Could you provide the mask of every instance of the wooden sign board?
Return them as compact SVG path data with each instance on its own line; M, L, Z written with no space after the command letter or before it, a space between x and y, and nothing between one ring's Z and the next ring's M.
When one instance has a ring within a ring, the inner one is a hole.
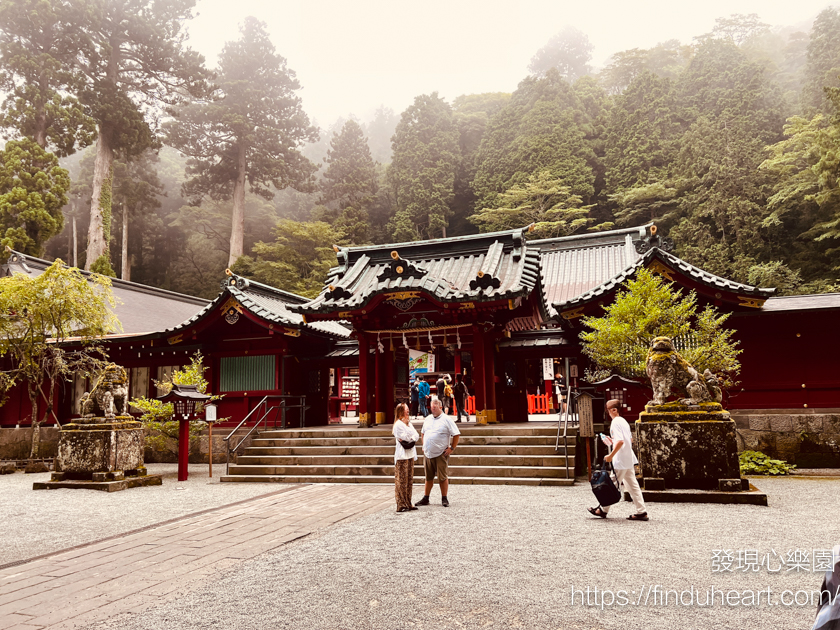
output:
M594 428L593 409L592 401L593 397L587 393L581 393L576 400L576 405L579 422L579 436L586 438L590 438L595 436Z

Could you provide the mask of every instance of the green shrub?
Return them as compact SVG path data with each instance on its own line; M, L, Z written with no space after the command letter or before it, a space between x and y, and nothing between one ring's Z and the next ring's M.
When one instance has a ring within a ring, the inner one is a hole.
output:
M742 475L789 475L797 466L781 460L773 459L763 453L755 451L744 451L739 454L740 471Z

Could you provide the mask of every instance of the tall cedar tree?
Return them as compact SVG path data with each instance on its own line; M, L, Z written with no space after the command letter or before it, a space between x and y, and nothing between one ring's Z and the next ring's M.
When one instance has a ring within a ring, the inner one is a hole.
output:
M389 171L389 177L394 194L397 209L389 227L394 240L398 242L445 236L451 204L453 200L455 175L460 158L458 142L459 136L450 106L435 93L416 97L413 104L403 112L392 141L393 158Z
M226 44L220 56L217 83L221 95L216 101L186 105L177 112L177 120L166 127L169 143L189 157L184 193L197 205L205 195L217 200L233 200L232 223L228 265L243 255L246 181L252 192L270 200L274 195L270 186L280 189L290 186L300 189L312 188L312 176L317 168L299 151L303 144L317 139L317 129L311 125L296 92L301 87L293 71L287 68L286 59L276 53L263 22L248 16L240 29L242 39Z
M835 7L827 7L815 19L808 42L804 84L801 98L803 107L807 116L819 112L831 115L833 109L830 100L826 98L824 88L840 86L840 10Z
M63 224L62 208L67 202L67 192L70 187L70 179L67 171L59 166L57 157L45 151L32 140L27 138L20 141L10 141L0 153L0 244L31 255L42 256L44 244L49 238L61 231Z
M352 119L345 123L340 132L333 135L327 155L323 160L328 165L320 183L321 196L319 202L326 206L335 226L343 230L352 244L364 244L368 242L369 210L375 200L378 187L376 168L368 144L361 126Z
M207 74L203 67L203 57L185 47L186 34L182 26L191 17L195 0L76 0L73 4L73 19L78 26L79 50L79 68L86 79L82 98L98 125L97 150L93 178L87 253L85 268L112 274L109 251L112 221L112 190L114 156L131 157L159 144L154 131L159 104L177 105L188 95L197 96L205 92Z
M73 65L78 48L75 24L70 20L70 5L59 0L1 0L0 5L0 85L7 94L0 117L3 126L12 130L11 136L18 135L33 139L42 149L51 151L60 157L72 154L77 147L82 148L91 144L95 136L95 123L85 112L78 99L68 93L78 89L78 74Z
M538 50L530 62L529 71L538 76L544 76L550 69L554 69L563 77L571 82L591 71L589 64L594 46L586 35L574 27L568 26L553 36L544 47Z

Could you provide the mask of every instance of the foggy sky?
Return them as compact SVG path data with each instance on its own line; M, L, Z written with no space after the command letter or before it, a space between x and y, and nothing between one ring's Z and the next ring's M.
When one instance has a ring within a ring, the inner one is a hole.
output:
M632 48L647 48L672 38L689 44L693 37L711 31L716 17L755 13L772 26L797 26L806 33L818 11L834 3L823 0L706 0L698 3L681 0L593 0L569 1L430 0L410 2L403 0L197 0L197 17L188 23L191 46L203 54L212 68L224 42L239 38L238 25L250 14L266 23L278 53L285 57L304 88L300 93L306 113L324 127L352 113L363 120L369 119L374 109L384 104L399 114L420 94L436 91L449 101L462 94L503 91L510 93L527 74L527 66L534 53L567 24L586 32L594 46L592 65L602 67L613 53Z

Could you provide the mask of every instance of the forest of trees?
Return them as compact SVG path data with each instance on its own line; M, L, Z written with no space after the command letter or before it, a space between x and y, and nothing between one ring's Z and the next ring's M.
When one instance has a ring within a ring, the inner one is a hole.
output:
M580 30L564 28L536 52L514 93L465 94L448 102L435 93L418 95L402 114L382 106L367 122L351 116L323 128L308 118L299 95L300 83L260 20L247 18L212 68L186 44L185 33L195 0L73 0L0 0L0 85L5 94L0 117L6 143L0 154L0 243L31 255L62 259L83 268L193 295L215 297L225 268L303 295L316 295L328 270L336 261L332 245L382 243L453 236L538 224L534 236L545 237L635 225L653 220L676 242L678 255L714 274L791 293L840 291L840 10L827 7L807 31L768 27L755 15L731 15L689 43L667 40L653 48L618 51L601 70L591 67L592 44Z

